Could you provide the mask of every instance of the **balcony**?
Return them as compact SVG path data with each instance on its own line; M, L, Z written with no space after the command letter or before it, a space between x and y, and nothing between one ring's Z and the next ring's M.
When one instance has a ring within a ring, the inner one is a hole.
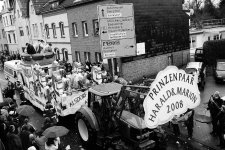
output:
M14 25L10 25L8 26L7 26L4 28L6 32L12 31L16 31L14 30L16 29Z

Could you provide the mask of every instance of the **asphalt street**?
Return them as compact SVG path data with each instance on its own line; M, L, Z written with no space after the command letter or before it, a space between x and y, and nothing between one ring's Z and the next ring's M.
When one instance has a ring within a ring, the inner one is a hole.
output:
M203 123L202 123L195 121L195 127L193 137L189 142L186 137L187 133L186 128L181 125L181 130L182 135L180 139L180 144L176 144L176 138L173 134L171 128L166 129L168 136L167 144L161 149L172 150L184 150L188 149L211 150L221 150L215 146L219 143L217 137L214 137L210 135L211 129L211 124ZM207 76L205 88L201 93L201 104L196 110L196 114L205 114L206 112L205 105L208 101L210 96L216 91L220 92L222 96L225 96L225 83L223 84L216 84L212 75L211 71L207 72ZM70 118L69 121L71 122L67 122L68 120L61 122L61 123L71 129L68 135L61 138L63 142L63 147L70 145L72 150L77 149L82 149L82 146L81 146L77 136L73 129L74 128L73 123L73 119ZM30 120L36 129L40 129L41 126L43 122L42 112L41 111L37 109L36 113L32 116L31 120ZM1 87L4 87L7 83L4 79L4 75L2 71L0 74L0 79Z

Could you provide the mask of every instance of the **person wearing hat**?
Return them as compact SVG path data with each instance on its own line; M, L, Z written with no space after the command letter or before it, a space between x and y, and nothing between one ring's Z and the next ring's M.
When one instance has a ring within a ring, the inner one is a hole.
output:
M220 97L219 93L217 90L214 94L214 95L211 96L209 101L208 104L208 108L207 108L210 112L210 114L211 116L213 129L211 133L212 135L216 135L217 134L218 124L217 126L218 119L217 121L216 117L218 114L222 105L223 101Z
M218 130L216 131L218 131L217 135L218 133L220 143L218 143L220 144L216 146L219 146L221 148L225 148L225 141L224 137L225 131L224 127L225 125L225 105L223 102L223 105L221 107L219 112L216 117L216 121L218 121Z

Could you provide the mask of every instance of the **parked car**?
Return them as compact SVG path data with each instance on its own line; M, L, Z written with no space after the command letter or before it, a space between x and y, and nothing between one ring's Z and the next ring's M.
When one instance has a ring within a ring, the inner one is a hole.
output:
M216 62L214 69L214 75L216 82L224 82L225 80L225 59L218 59Z
M196 48L195 53L195 61L198 62L204 62L204 58L203 49L202 47L200 48Z
M206 72L206 67L204 63L202 62L189 62L186 67L185 69L186 73L191 74L197 75L198 77L198 86L203 89L204 89L205 84Z

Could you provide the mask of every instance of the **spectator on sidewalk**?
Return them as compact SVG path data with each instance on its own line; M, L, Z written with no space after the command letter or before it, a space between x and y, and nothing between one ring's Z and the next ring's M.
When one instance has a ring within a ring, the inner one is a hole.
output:
M39 150L45 150L45 143L47 140L47 139L44 135L43 137L40 133L39 136L37 133L37 135L34 140L35 140L35 142L37 145Z
M22 143L20 138L15 132L15 126L11 125L9 127L9 132L7 134L8 148L8 150L23 150Z
M218 120L216 120L216 117L218 114L222 105L223 100L221 99L218 91L217 91L213 94L215 95L212 95L208 103L208 108L207 108L210 112L211 117L212 121L213 131L211 133L212 135L216 135L217 133L218 126L217 124Z
M22 131L24 128L31 133L34 133L35 132L35 128L29 123L29 118L25 118L23 124L21 128Z
M190 140L191 139L193 134L194 120L194 110L192 109L188 109L186 113L185 114L187 118L184 123L185 123L186 126L188 131L188 140Z
M45 149L48 150L58 150L60 142L60 138L58 137L56 138L48 138L47 142L45 144Z
M223 104L220 110L220 111L216 117L216 122L218 119L218 128L217 132L218 131L217 135L219 136L219 143L220 141L219 145L216 146L219 146L221 148L225 148L225 140L224 138L225 130L224 126L225 128L225 104L224 106Z
M173 119L172 118L171 122L173 129L173 131L175 135L177 138L177 139L176 143L179 144L180 131L179 126L178 117L176 114Z
M23 149L26 150L31 146L31 143L29 137L31 133L29 131L27 126L24 126L21 130L20 136L22 143Z

